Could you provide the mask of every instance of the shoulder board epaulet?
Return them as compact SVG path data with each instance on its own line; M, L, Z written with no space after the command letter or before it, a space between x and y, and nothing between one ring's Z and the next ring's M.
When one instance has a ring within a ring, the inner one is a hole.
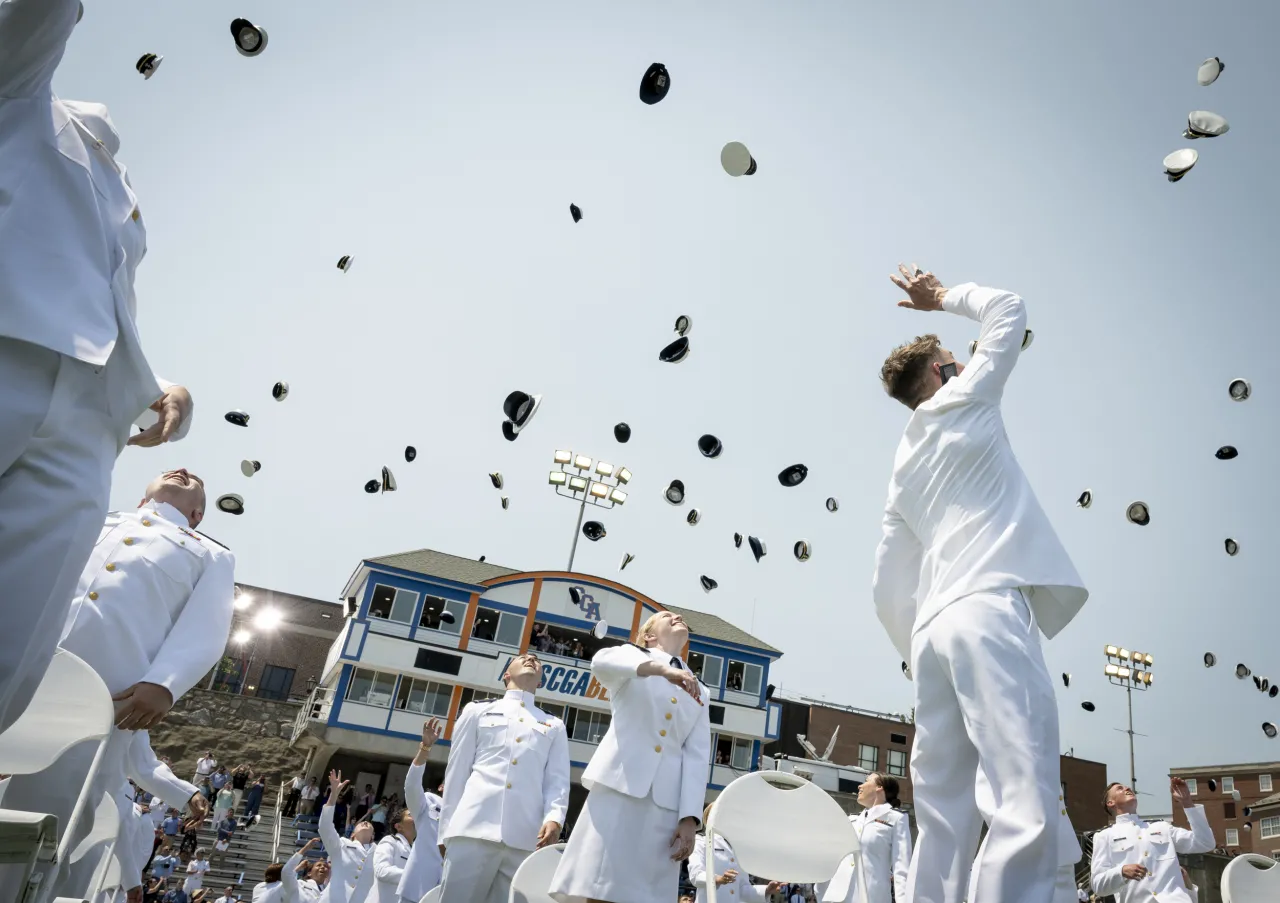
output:
M627 642L622 645L631 646L647 654L649 651L649 649L638 644L633 642Z
M231 551L229 547L206 534L199 531L189 531L199 539L207 540L212 543L228 551Z

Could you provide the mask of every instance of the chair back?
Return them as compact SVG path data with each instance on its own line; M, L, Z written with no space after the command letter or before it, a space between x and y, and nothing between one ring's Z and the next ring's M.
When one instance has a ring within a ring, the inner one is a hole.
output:
M439 903L442 890L442 885L437 885L422 896L420 903Z
M517 869L512 879L509 899L509 903L555 903L548 892L566 846L564 842L538 849L525 859Z
M1252 853L1244 853L1233 858L1223 872L1221 882L1221 895L1224 903L1274 903L1280 899L1280 863L1266 856Z
M119 809L113 794L103 792L94 809L92 826L89 832L81 838L71 852L69 861L73 863L78 861L100 844L108 843L117 837L120 827Z
M707 873L714 873L713 837L718 834L729 842L744 873L789 883L818 883L830 880L847 855L860 853L860 841L845 812L825 791L805 779L785 772L768 771L745 774L731 782L713 802L706 827ZM716 903L715 881L707 881L708 903ZM858 900L865 903L865 885L858 869Z
M87 740L101 740L109 735L114 721L114 707L106 686L94 670L80 658L64 650L57 650L30 703L20 718L0 735L0 774L31 774L44 770L65 751Z

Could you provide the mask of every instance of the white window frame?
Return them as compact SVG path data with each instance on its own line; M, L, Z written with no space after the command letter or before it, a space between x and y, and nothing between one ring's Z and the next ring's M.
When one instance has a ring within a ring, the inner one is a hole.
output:
M732 741L730 756L730 766L734 769L740 771L749 771L751 766L752 740L734 737Z
M396 674L365 668L354 668L343 699L352 703L382 708L390 708L395 697L396 685ZM371 675L369 687L363 699L352 697L352 691L356 684L357 678L361 673ZM390 681L390 688L385 702L380 701L372 702L368 700L373 696L380 696L382 693L374 693L375 689L383 679Z
M863 770L870 772L878 771L879 765L879 748L869 744L859 744L858 749L858 767ZM873 754L871 761L871 767L867 767L866 763L867 759L864 755L864 750L871 750Z
M460 637L464 623L468 603L457 600L449 599L425 593L422 609L423 614L418 615L418 629L433 630ZM426 608L431 600L437 600L443 603L442 610L450 612L454 618L454 623L441 622L438 627L428 627L422 623Z
M1221 788L1224 795L1229 795L1235 790L1234 777L1228 776L1222 778L1221 784Z
M385 584L375 583L367 616L371 619L410 626L417 608L419 593ZM393 591L392 603L386 618L373 613L373 597L380 587ZM411 597L406 617L402 620L394 617L398 607L401 603L402 597L401 593Z
M398 711L404 711L423 715L429 717L443 718L447 717L452 695L452 686L434 681L407 677L402 677L400 685L396 692L396 698L393 703ZM414 690L420 686L424 700L428 693L435 699L443 699L443 711L434 711L424 707L415 708L412 704ZM400 705L401 690L407 686L409 692L405 698L405 705Z
M1259 789L1261 793L1269 794L1273 792L1272 785L1273 783L1271 774L1261 774L1259 777Z
M708 688L719 688L725 679L724 657L705 653L692 653L702 657L703 664L701 669L695 673ZM715 664L716 679L712 680L707 677L708 666L713 660Z
M1235 828L1226 828L1224 832L1225 836L1225 846L1230 847L1239 847L1239 831Z
M1270 839L1280 837L1280 815L1261 818L1259 826L1259 835L1260 839Z
M752 695L759 695L763 681L763 666L756 664L738 660L729 659L725 672L726 689L735 692L740 692ZM730 689L728 671L732 669L734 665L742 666L742 685L740 689ZM750 686L750 677L753 668L755 673L754 690Z
M1198 795L1198 782L1196 778L1186 778L1185 782L1187 785L1189 794L1193 796Z
M908 769L908 762L906 752L902 750L888 749L886 759L886 771L890 776L899 777L906 777ZM895 766L894 761L895 754L901 757L901 764ZM895 771L895 767L901 770Z
M477 609L477 618L473 624L471 636L479 641L512 648L519 648L523 639L526 615L498 610L482 606ZM479 616L481 610L494 612L498 617L498 622L495 628L493 640L485 640L475 636L475 630L480 623ZM502 635L505 629L510 635L512 621L516 622L514 642L502 639Z

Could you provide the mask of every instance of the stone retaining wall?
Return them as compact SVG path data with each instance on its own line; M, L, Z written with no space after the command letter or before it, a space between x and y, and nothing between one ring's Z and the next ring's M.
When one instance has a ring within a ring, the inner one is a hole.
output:
M268 786L278 786L280 781L300 771L306 759L306 750L290 748L289 741L301 703L270 700L194 688L182 698L162 723L151 731L152 746L158 754L171 757L176 775L188 780L194 775L196 761L211 749L219 763L231 769L242 763L250 766L256 774L268 776Z

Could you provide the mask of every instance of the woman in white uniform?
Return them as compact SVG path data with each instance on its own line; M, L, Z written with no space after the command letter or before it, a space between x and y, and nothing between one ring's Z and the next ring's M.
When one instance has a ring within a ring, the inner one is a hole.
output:
M842 863L821 896L822 903L858 903L858 881L865 883L867 903L888 903L906 900L906 887L912 847L908 816L900 810L898 782L892 777L872 772L859 787L857 797L864 810L849 818L860 838L860 853L852 855Z
M750 903L764 903L783 886L780 882L770 882L766 885L751 885L748 875L739 871L736 856L727 840L717 835L713 842L712 878L718 887L717 898L735 903L746 900ZM706 834L700 832L695 839L694 850L688 861L689 882L697 888L695 903L707 903ZM702 813L704 826L711 808L709 804Z
M550 895L561 903L669 903L677 894L680 862L693 852L710 770L710 726L705 690L681 658L688 640L688 628L681 616L663 610L646 619L632 644L601 649L591 662L592 674L609 692L612 711L611 724L581 778L589 792L550 886Z

